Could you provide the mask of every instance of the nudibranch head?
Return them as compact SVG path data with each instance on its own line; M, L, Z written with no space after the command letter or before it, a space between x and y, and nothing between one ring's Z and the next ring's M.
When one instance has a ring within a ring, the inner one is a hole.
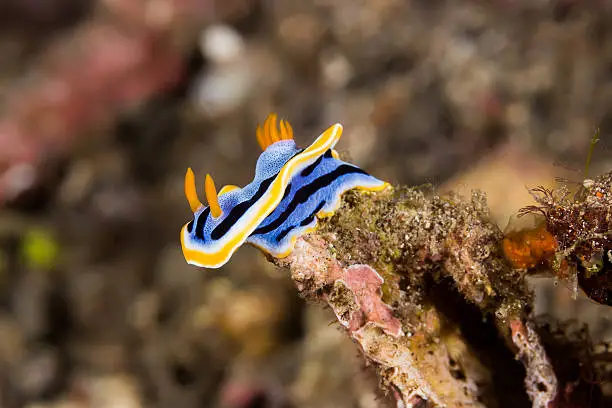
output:
M200 267L217 268L225 264L231 256L278 206L284 198L289 184L294 177L333 149L342 134L342 126L338 124L333 125L324 132L306 149L298 148L293 139L293 130L287 121L280 121L280 130L276 125L277 115L271 114L257 131L257 140L263 151L257 161L254 180L244 187L226 186L217 193L213 180L207 175L205 183L205 190L208 206L203 205L197 196L194 173L189 168L185 177L185 193L194 216L193 220L183 226L180 234L183 253L187 262Z

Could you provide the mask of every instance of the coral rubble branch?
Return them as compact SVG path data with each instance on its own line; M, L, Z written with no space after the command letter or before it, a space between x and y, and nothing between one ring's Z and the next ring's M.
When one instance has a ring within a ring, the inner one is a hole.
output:
M500 347L518 351L518 356L527 356L527 379L517 379L529 387L522 392L531 397L534 407L540 407L556 393L556 380L552 369L542 371L540 362L547 362L546 354L533 330L524 335L515 326L517 321L529 321L528 308L531 298L520 271L513 269L503 257L500 244L503 236L489 216L483 195L475 192L470 201L456 196L443 197L416 189L390 188L380 193L349 192L345 195L342 208L332 218L325 220L318 232L299 239L292 254L274 263L288 268L300 294L307 299L321 301L329 305L348 334L360 347L366 359L376 367L382 386L396 396L398 406L479 407L504 397L495 393L492 377L499 374L483 360L468 330L483 330L462 322L462 315L453 315L452 308L478 309L482 317L491 316L497 328ZM533 384L547 384L546 393L533 390Z
M512 340L519 350L518 357L524 364L527 372L525 380L526 391L533 402L533 407L542 408L547 408L556 397L558 390L558 381L552 365L549 359L537 333L534 329L532 324L525 325L520 320L511 322L512 334Z

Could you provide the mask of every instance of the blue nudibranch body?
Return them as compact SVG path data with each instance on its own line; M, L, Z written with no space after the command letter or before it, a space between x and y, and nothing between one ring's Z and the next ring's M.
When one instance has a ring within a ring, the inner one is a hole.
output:
M257 131L257 139L263 151L257 161L254 180L244 187L225 186L217 194L212 177L206 175L205 190L208 206L204 206L197 197L194 174L189 168L185 178L185 193L195 217L181 229L181 243L184 256L189 264L209 268L218 268L225 264L239 247L246 242L255 246L277 258L282 258L290 254L298 237L315 229L318 218L332 215L339 205L342 193L355 188L372 191L383 190L389 184L370 175L358 167L340 160L334 148L342 133L342 126L336 123L324 132L306 149L299 149L293 139L293 131L288 122L280 120L280 131L276 125L276 114L271 114Z

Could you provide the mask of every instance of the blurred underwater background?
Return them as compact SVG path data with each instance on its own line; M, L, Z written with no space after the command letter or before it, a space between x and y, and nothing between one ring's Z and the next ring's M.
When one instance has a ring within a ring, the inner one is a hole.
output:
M612 1L608 0L311 0L0 0L0 367L0 408L61 408L100 407L338 408L391 406L353 344L342 332L330 310L300 300L288 274L272 266L258 250L245 246L220 270L204 270L185 264L177 234L192 216L182 188L186 168L193 167L201 189L206 172L220 185L249 183L260 151L254 129L272 111L292 124L298 145L305 147L333 122L345 127L337 149L366 171L393 184L419 185L430 183L444 191L482 189L500 229L505 230L520 208L534 203L527 188L556 186L558 177L573 185L612 168ZM533 278L537 313L588 325L588 334L596 341L612 341L612 311L583 297L573 300L568 289L549 278ZM599 142L585 171L590 144L598 128Z

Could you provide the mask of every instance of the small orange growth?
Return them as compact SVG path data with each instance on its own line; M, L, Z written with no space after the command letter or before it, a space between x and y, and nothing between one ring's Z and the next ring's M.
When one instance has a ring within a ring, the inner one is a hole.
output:
M527 269L532 268L550 259L557 247L556 239L547 231L545 224L541 224L534 228L508 232L503 240L503 251L506 258L514 268L521 269Z

